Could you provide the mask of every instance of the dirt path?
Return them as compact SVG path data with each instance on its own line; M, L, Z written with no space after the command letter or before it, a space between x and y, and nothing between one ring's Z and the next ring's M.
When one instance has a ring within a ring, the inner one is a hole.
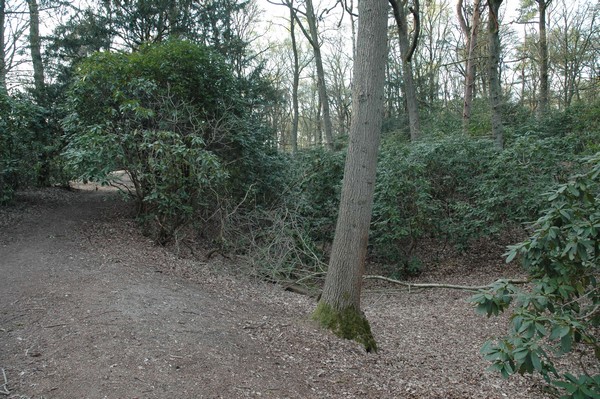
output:
M0 213L0 367L5 371L10 398L227 398L256 397L283 398L525 398L541 396L531 380L521 378L504 381L482 371L486 366L477 353L485 338L501 331L502 325L475 316L462 293L449 291L406 293L390 293L373 290L366 292L364 304L381 349L378 354L366 354L355 343L342 341L316 328L307 318L315 304L308 298L283 291L278 287L219 273L219 260L212 265L177 258L139 234L126 207L114 194L97 191L72 192L49 190L25 193L20 198L21 206ZM0 399L4 380L0 372ZM485 272L482 278L491 279L493 273ZM468 282L460 275L455 282Z

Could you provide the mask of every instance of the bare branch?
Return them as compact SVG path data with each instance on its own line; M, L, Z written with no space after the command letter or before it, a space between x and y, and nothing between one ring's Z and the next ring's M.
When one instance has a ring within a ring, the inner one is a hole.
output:
M409 291L412 288L438 288L453 289L469 291L476 291L488 289L493 287L493 283L491 284L480 286L470 286L449 284L429 283L411 283L377 275L366 275L362 277L367 280L379 280L388 282L399 285L405 286L409 288ZM525 284L529 282L528 280L518 279L509 279L505 282L512 284Z

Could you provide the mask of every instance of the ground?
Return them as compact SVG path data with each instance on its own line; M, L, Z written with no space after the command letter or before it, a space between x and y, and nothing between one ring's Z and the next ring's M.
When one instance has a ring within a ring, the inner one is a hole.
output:
M468 293L452 290L398 290L372 283L367 284L362 303L380 350L377 354L366 353L358 343L342 340L316 326L309 318L317 303L312 298L285 291L282 287L233 274L236 260L214 257L205 262L177 257L172 251L155 245L138 231L129 206L111 191L83 189L72 191L49 189L20 193L17 205L0 211L0 397L19 399L64 398L430 398L543 398L538 378L516 376L506 381L485 371L487 365L478 352L485 339L503 331L507 320L477 316L467 301ZM468 268L458 261L441 269L429 266L418 280L477 285L490 282L499 277L519 277L517 271L503 268L501 258L487 264Z

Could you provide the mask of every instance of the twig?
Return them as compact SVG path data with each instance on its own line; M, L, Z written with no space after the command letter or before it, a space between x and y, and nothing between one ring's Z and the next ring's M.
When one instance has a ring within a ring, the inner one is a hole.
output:
M59 323L61 324L56 324L43 326L43 328L51 328L65 326L69 325L71 323Z
M253 186L254 186L258 183L252 183L249 187L245 194L244 198L242 199L240 203L239 203L234 207L233 211L227 214L227 218L229 218L235 214L239 208L246 200Z
M0 387L3 390L0 390L0 394L9 395L10 395L11 392L8 390L7 386L8 382L4 368L1 369L4 382Z
M408 287L409 289L414 288L441 288L462 290L469 291L477 291L492 288L494 284L490 284L481 286L470 286L449 284L429 283L411 283L376 275L365 275L363 279L372 280L380 280L404 286ZM529 282L528 280L515 279L511 280L504 280L508 283L513 284L525 284Z

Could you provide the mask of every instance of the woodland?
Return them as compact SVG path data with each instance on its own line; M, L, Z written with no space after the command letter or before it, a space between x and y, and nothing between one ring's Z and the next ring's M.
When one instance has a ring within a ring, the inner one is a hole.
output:
M480 287L421 284L426 289L458 289L470 292L474 311L491 318L507 313L510 319L505 335L487 341L480 350L492 370L507 378L514 374L540 374L548 393L562 398L600 398L599 368L566 370L561 359L600 359L600 69L600 4L594 1L538 0L213 0L115 0L68 2L57 0L0 0L0 206L14 207L19 191L28 187L71 187L74 181L116 186L135 208L137 227L157 244L184 256L200 252L243 258L251 275L318 299L311 318L340 337L357 341L370 353L378 349L360 302L363 280L374 279L400 287L425 269L424 254L449 248L454 255L483 250L475 243L511 243L503 255L506 261L520 264L528 278L521 280L502 279ZM114 171L125 171L129 179L124 183Z

